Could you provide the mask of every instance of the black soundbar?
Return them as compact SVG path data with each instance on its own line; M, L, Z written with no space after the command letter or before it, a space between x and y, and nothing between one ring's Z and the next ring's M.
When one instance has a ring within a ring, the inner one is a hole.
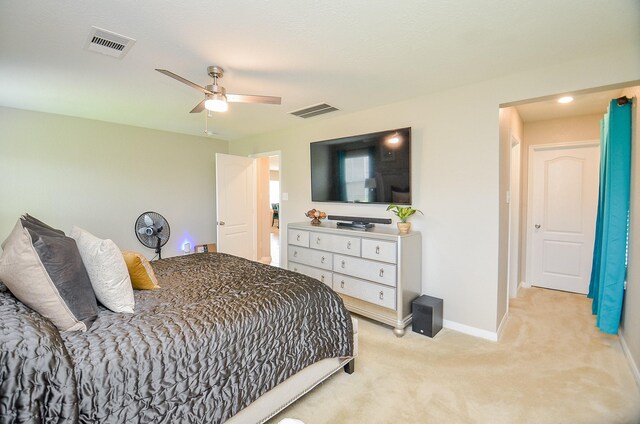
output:
M360 217L343 216L331 215L327 215L327 219L331 220L342 221L350 221L356 224L368 224L372 223L385 224L391 224L393 219L387 218L382 218Z

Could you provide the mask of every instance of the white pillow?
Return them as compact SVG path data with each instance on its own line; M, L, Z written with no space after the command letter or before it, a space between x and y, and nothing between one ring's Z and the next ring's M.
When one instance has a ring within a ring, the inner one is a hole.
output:
M132 286L127 267L120 250L112 240L108 239L103 240L80 228L74 226L69 235L76 241L80 255L87 271L97 299L107 308L115 312L133 313L135 303Z

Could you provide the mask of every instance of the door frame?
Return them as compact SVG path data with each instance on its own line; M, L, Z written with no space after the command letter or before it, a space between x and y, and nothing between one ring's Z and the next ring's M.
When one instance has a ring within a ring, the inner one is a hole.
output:
M519 277L520 271L521 217L521 198L522 192L521 188L522 178L522 144L514 134L510 130L510 157L509 164L510 168L509 177L509 224L508 247L507 282L507 312L509 307L509 299L517 297L519 287L521 283ZM511 185L513 178L514 159L517 159L517 187ZM512 273L515 267L516 278L515 287L512 287ZM514 158L513 151L516 146L520 147L518 150L519 156ZM514 216L516 219L515 227L513 220ZM514 240L514 230L517 232ZM513 196L515 191L518 196ZM514 202L514 197L516 197L517 202Z
M525 280L522 285L525 287L531 287L532 276L533 236L533 184L534 156L537 151L559 150L562 149L580 147L589 147L600 146L600 140L584 140L586 141L555 143L540 144L534 145L530 145L528 150L527 171L527 197L526 220L526 249Z
M279 204L279 216L282 217L282 211L283 207L282 202L282 170L283 166L282 155L282 151L280 150L273 151L261 152L248 155L249 158L255 159L265 157L278 156L279 158L280 190L278 202ZM278 238L279 252L278 264L283 264L282 259L283 255L282 248L282 237L281 234ZM282 220L279 218L278 222L280 231L282 230L282 225L281 227ZM259 236L256 232L256 252L257 250L257 239Z

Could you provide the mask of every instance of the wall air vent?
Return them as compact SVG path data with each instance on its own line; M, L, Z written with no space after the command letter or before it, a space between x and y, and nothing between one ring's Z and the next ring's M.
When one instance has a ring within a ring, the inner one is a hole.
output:
M325 103L320 104L308 107L291 112L290 113L296 116L303 118L308 118L339 110L332 106Z
M121 59L128 52L135 42L136 40L119 34L96 27L92 27L87 39L84 47L86 50L95 52Z

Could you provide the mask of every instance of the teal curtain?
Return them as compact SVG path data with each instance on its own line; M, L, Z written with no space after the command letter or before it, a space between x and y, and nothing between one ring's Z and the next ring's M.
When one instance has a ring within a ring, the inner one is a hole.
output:
M630 194L631 152L631 101L619 107L616 100L611 100L607 113L601 122L601 146L600 181L597 220L591 278L588 297L593 299L592 310L597 316L597 326L605 333L618 334L624 293L624 283L626 276L626 264Z

